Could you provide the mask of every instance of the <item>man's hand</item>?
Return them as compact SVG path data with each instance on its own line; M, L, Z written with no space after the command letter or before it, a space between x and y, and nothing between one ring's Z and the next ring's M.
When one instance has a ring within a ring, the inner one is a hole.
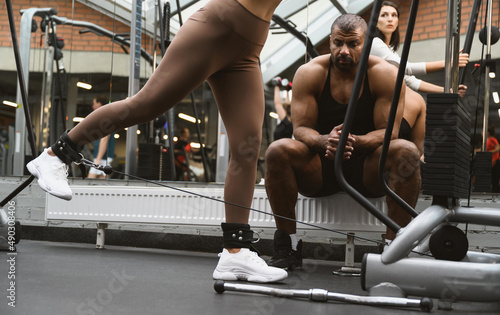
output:
M458 91L457 92L460 97L464 97L466 93L467 87L466 85L460 84L458 88Z
M466 66L469 60L469 54L465 53L462 53L462 49L459 54L459 67L461 68Z
M335 154L337 150L338 145L340 136L342 130L343 124L342 124L333 128L333 129L330 133L326 139L325 145L326 149L325 157L331 160L335 159ZM352 154L353 149L354 151L353 145L355 140L353 136L349 133L343 156L344 159L349 159Z

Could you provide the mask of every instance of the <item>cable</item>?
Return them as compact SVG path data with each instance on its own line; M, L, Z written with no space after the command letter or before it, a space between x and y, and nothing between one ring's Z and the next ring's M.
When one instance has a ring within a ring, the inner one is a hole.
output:
M307 50L309 38L308 34L309 22L309 0L307 0L306 20L306 32L305 30L306 38L305 47L306 51L305 54L305 58L304 63L307 63L308 61L308 54Z
M115 30L116 24L116 0L114 2L113 21L113 34L111 39L112 41L111 60L110 75L109 94L108 101L111 102L112 96L113 73L114 61L114 47L113 43L116 41L114 39L116 35L116 28Z
M474 128L474 132L472 137L473 141L475 141L478 122L479 104L479 97L481 90L481 70L478 80L476 99L475 115ZM471 196L472 186L472 179L474 171L474 163L475 157L473 156L470 159L469 182L469 186L468 199L467 206L470 207ZM484 58L484 45L482 45L481 53L480 64L483 64ZM466 223L464 232L467 236L468 232L468 223ZM474 142L472 145L472 150L471 154L473 155L474 150ZM480 14L484 18L486 14L484 15ZM471 72L474 73L475 69ZM483 8L480 9L483 11ZM486 21L483 22L486 23Z

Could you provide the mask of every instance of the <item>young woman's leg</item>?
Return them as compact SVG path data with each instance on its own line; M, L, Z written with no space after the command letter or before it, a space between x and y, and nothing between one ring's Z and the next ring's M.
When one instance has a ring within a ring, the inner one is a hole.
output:
M86 144L128 126L149 121L171 108L212 74L230 65L244 49L234 44L236 39L242 38L229 28L225 21L204 9L200 10L192 15L180 30L168 49L161 63L143 88L135 95L128 99L112 103L96 110L68 133L63 135L53 146L27 165L28 171L37 177L41 188L58 197L69 200L72 194L67 182L66 168L60 160L68 164L79 159L78 153L82 148ZM237 7L242 8L236 0L223 0L230 2ZM213 0L207 7L214 4ZM54 158L54 153L60 159ZM218 5L221 1L215 1Z
M224 63L220 56L220 48L216 46L220 35L221 25L211 23L207 23L206 11L199 11L190 18L179 31L167 51L159 66L149 79L143 88L135 95L127 99L114 102L108 105L104 106L93 112L68 133L71 140L79 146L83 146L112 132L134 125L152 120L178 103L193 90L201 84Z
M234 66L220 71L215 74L209 79L209 83L214 93L228 135L230 154L230 160L224 187L224 199L228 202L246 207L250 207L253 197L257 166L261 141L264 112L264 97L262 79L257 60L252 61L245 58ZM248 223L250 210L237 206L226 204L225 209L225 223L222 223L224 248L213 274L213 279L230 280L241 279L258 282L270 282L282 280L287 277L287 271L269 266L253 252L249 251L253 237L253 232Z
M257 164L261 141L264 112L264 95L260 71L246 72L234 71L225 71L217 74L209 80L211 86L216 96L218 106L227 131L230 151L230 160L225 182L225 200L230 202L249 207L252 201L256 177ZM231 205L226 205L226 222L241 223L248 223L249 210Z

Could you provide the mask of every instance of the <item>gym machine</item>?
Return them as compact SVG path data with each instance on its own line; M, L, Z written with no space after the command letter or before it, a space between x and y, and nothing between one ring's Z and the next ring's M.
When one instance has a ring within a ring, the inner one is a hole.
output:
M469 175L470 111L456 94L446 94L428 95L428 107L431 111L426 118L426 144L424 148L425 159L423 188L425 193L433 196L433 204L416 216L408 226L398 229L396 238L381 255L369 254L363 257L361 283L363 289L367 290L383 282L389 282L400 288L408 295L425 296L449 302L458 301L497 302L500 298L500 255L468 251L467 237L456 225L460 223L500 226L500 214L497 209L460 206L458 198L466 198L468 191L466 183ZM457 2L449 0L448 8L447 53L447 59L445 91L449 90L458 91L458 41L460 21L460 7ZM418 251L430 252L436 259L416 258L407 258L408 254L418 245ZM471 21L476 18L481 1L474 1ZM490 26L492 4L491 0L487 3ZM485 104L485 124L487 124L487 104ZM441 132L442 138L433 137L437 132ZM466 38L467 49L467 53L470 49L470 44ZM474 30L476 25L471 25L468 30Z

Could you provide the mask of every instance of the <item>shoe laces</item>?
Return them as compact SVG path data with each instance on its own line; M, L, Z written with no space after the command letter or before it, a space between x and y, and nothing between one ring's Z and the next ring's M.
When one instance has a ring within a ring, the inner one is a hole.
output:
M64 163L54 167L54 172L57 177L58 178L62 178L66 180L67 180L69 167L65 164Z
M257 253L252 251L249 251L247 255L248 258L253 261L261 265L266 265L267 267L267 264L263 259L259 257Z

